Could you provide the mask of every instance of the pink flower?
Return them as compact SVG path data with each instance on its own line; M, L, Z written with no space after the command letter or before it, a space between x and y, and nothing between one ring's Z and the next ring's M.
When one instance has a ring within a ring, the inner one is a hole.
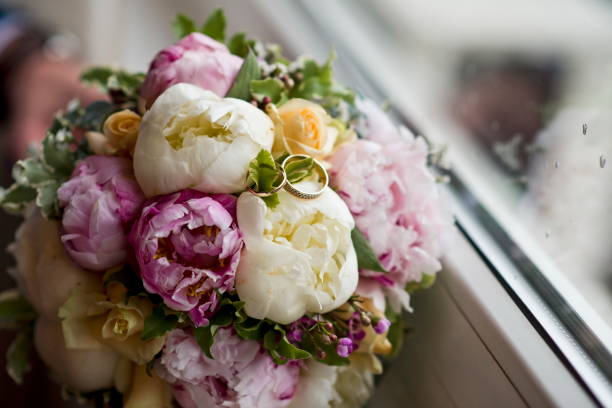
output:
M144 197L133 175L131 161L125 158L106 156L89 156L77 165L70 179L57 190L60 206L65 207L62 220L63 232L61 239L70 257L80 266L86 269L102 271L125 262L127 258L128 243L126 237L129 224L138 213Z
M387 124L360 129L363 136L382 141L361 140L342 146L331 159L332 168L330 173L332 182L338 193L346 202L354 217L358 228L366 237L388 274L370 271L361 271L361 281L375 280L383 287L392 307L397 310L402 305L409 310L408 294L403 289L408 282L420 280L423 274L433 274L441 268L439 259L451 236L453 219L447 203L441 195L433 176L427 167L428 145L421 139L407 133L391 132Z
M157 370L160 376L172 385L174 396L182 407L190 408L230 406L235 407L286 407L292 399L299 379L299 365L290 363L281 366L274 364L271 358L256 341L242 339L234 334L232 329L221 329L217 331L211 353L214 359L207 358L191 334L181 330L174 330L168 335L161 359L157 366Z
M172 85L179 83L190 83L211 91L221 97L225 96L232 84L243 62L241 58L231 54L226 46L201 33L192 33L171 46L159 52L151 63L145 80L142 86L140 94L149 107L161 93Z
M196 326L207 325L209 317L216 312L220 294L233 290L236 267L240 258L240 251L243 244L241 234L235 223L235 214L236 198L230 195L209 195L193 190L184 190L178 193L155 197L147 202L138 221L134 224L129 239L135 251L144 285L149 292L159 294L167 306L178 311L188 311L192 320Z

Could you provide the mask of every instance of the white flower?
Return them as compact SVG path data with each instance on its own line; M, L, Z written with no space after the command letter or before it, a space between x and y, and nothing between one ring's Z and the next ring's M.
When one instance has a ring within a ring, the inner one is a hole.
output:
M170 193L189 188L209 193L230 193L242 191L246 188L246 175L249 163L261 149L271 150L274 139L273 123L265 113L247 102L231 98L220 98L212 92L204 90L194 85L181 83L170 87L159 96L151 108L143 117L134 155L134 167L136 179L147 196Z
M60 238L60 222L44 218L37 207L32 207L28 213L25 220L17 231L15 243L11 245L10 249L17 261L17 280L21 290L40 315L53 319L57 319L58 309L68 298L72 289L76 288L89 289L96 288L101 285L99 276L94 273L83 270L69 259Z
M245 303L245 310L249 316L259 319L267 318L283 324L291 323L306 313L324 313L340 307L353 293L358 281L357 261L350 234L354 224L353 218L341 198L329 188L318 198L313 200L301 200L284 191L279 192L280 204L274 209L269 209L261 199L245 191L238 199L237 214L239 226L244 236L245 246L236 276L236 288L239 296ZM313 188L311 181L297 184L299 189L308 190Z
M326 408L347 408L364 406L373 393L374 387L373 374L358 360L351 359L351 364L347 366L330 366L311 360L307 364L302 371L296 392L288 408L302 408L319 407Z

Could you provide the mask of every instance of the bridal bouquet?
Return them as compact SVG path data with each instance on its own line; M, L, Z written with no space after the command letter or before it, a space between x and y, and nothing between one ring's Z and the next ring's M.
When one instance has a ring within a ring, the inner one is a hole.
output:
M108 97L84 107L75 102L56 117L40 148L14 165L14 184L2 193L3 208L26 216L10 249L18 264L13 273L20 287L0 297L0 324L20 331L7 353L9 375L19 383L28 368L28 352L33 346L67 395L95 401L99 406L152 407L350 407L363 405L371 394L374 375L383 372L379 356L390 356L400 348L403 331L402 310L410 310L409 293L432 284L453 220L427 164L431 154L425 141L392 124L382 109L333 80L332 57L322 65L307 56L288 62L277 47L260 43L240 32L226 41L224 13L217 9L200 29L186 16L178 15L173 27L181 40L156 54L146 75L98 66L83 73L82 80L102 88Z

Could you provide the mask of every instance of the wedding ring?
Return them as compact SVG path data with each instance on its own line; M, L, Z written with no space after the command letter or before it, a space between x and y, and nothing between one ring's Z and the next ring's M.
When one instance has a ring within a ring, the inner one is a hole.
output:
M249 192L259 197L267 197L271 196L279 191L285 187L288 181L287 178L286 173L283 167L281 165L280 172L282 176L282 179L278 186L274 187L271 191L262 192L258 192L251 188L251 186L248 186L247 189Z
M306 192L297 188L287 179L284 188L286 191L295 196L302 199L315 199L322 195L329 183L329 177L327 172L320 162L313 158L312 158L314 166L320 177L322 186L317 192ZM281 164L281 168L286 175L286 171L285 167L288 162L293 159L304 159L311 158L310 156L303 154L293 154L285 158Z

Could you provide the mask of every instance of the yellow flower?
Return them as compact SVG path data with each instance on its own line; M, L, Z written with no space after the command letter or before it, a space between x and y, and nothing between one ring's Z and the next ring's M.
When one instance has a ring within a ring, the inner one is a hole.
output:
M63 319L62 326L67 348L80 349L93 349L106 346L111 348L121 355L138 364L144 364L151 360L163 347L164 337L159 337L146 341L140 340L140 335L144 327L144 320L152 311L152 304L148 299L138 296L133 296L125 303L126 288L118 282L111 282L106 289L106 293L89 292L77 289L73 290L70 297L59 310L59 317Z
M296 98L290 100L282 105L277 109L274 105L270 104L267 111L274 122L276 132L273 152L287 152L291 154L306 154L315 158L323 158L331 153L335 146L339 135L339 130L335 125L334 121L320 105L303 99Z
M111 148L117 153L123 155L129 155L133 154L134 149L140 128L141 118L137 113L127 109L111 114L104 123L103 131Z

